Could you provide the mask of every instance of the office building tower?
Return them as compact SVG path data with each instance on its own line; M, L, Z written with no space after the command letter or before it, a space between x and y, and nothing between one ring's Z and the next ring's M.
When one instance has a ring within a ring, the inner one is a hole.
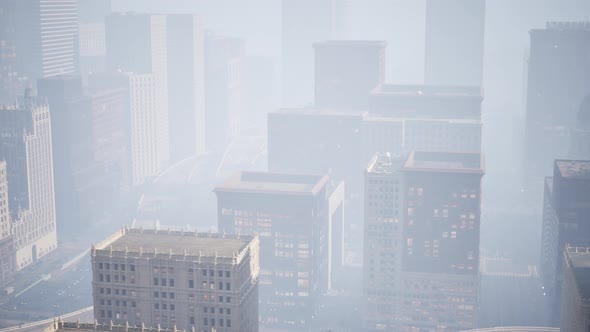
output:
M52 136L53 164L55 187L55 203L58 234L60 238L70 236L81 230L81 220L79 203L76 191L76 185L75 181L76 173L92 165L92 119L91 110L83 94L81 78L69 75L61 76L40 79L37 84L39 97L47 100L51 116Z
M426 0L426 32L425 55L425 84L442 85L481 86L483 73L485 17L485 0L452 0L448 1Z
M12 230L15 254L15 270L20 270L36 261L55 249L57 245L52 146L50 113L47 104L37 102L26 93L25 99L15 105L0 106L0 159L6 161L6 170L8 186L8 205L12 222Z
M582 159L586 160L590 159L590 94L584 98L584 100L576 117L575 127L570 132L570 136L569 155L575 159Z
M314 43L315 57L315 100L314 107L321 109L329 109L341 111L353 110L360 111L367 110L369 105L369 93L379 85L383 84L385 79L385 54L386 42L382 41L327 41Z
M590 326L588 319L590 315L589 289L590 281L590 248L586 247L567 247L563 252L563 278L561 295L560 318L560 331L568 332L581 331L586 331Z
M168 15L167 21L168 75L169 111L170 156L174 162L194 155L203 153L205 149L205 42L203 19L193 15Z
M104 22L80 22L79 27L79 51L80 73L85 79L89 73L98 72L104 72L106 69L106 52L105 29Z
M241 172L227 179L225 183L215 189L218 200L218 231L242 234L260 234L261 279L260 286L260 316L262 324L269 326L286 326L310 329L319 306L318 300L330 287L331 281L342 260L342 227L344 208L343 203L344 189L343 184L332 186L327 176L299 175L275 173Z
M375 154L365 172L364 226L363 279L363 290L365 301L363 305L363 319L365 327L372 330L382 327L387 330L397 326L399 317L396 313L400 312L403 303L402 290L402 272L401 268L404 236L403 229L404 187L401 169L405 160L404 156L387 153Z
M132 229L123 229L91 248L93 281L94 315L99 324L135 325L156 326L161 328L203 331L258 331L258 304L259 244L258 237L177 231L167 231Z
M8 200L8 188L6 162L3 159L0 163L0 283L3 283L11 279L15 272L12 227L9 211Z
M300 107L309 104L313 101L314 59L313 43L321 41L347 38L349 8L350 4L348 0L282 0L282 81L282 88L283 104L292 107Z
M550 305L554 313L558 313L560 288L562 283L561 272L563 253L567 245L574 246L590 246L590 224L586 221L590 210L590 161L570 160L555 160L553 176L545 179L545 184L541 248L541 276L544 289ZM557 323L558 317L553 317L553 323Z
M36 84L36 79L51 76L76 73L78 69L78 27L77 0L7 0L0 3L0 47L0 75L3 86L7 90L1 89L0 96L6 102L13 102L17 94L22 92L25 87Z
M162 15L132 14L112 14L105 19L106 33L107 70L116 71L130 72L128 86L130 93L130 102L132 134L132 142L131 146L133 169L133 185L140 185L147 179L158 174L169 162L169 143L168 74L166 17Z
M526 166L527 172L539 177L550 173L552 164L554 159L567 158L570 130L575 128L577 115L582 106L584 100L590 93L590 64L587 60L587 55L590 50L590 23L560 22L549 22L545 29L530 30L530 54L528 64L528 78L526 116Z
M412 152L403 166L404 180L404 242L402 265L404 275L403 286L406 298L401 315L401 320L404 327L434 329L442 325L451 330L464 330L476 327L479 289L479 250L481 203L481 180L484 173L484 155L473 153ZM420 301L406 300L409 298L420 298Z
M206 73L205 95L206 111L206 134L207 150L219 153L224 151L229 141L239 133L242 109L241 102L242 95L241 84L241 62L244 55L244 44L242 39L215 35L209 33L206 38L206 51L205 55Z

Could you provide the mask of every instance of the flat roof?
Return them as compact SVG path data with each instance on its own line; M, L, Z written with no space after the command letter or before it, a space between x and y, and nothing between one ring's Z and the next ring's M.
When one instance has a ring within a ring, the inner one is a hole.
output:
M123 229L115 235L94 247L99 250L126 251L130 252L169 253L175 255L205 256L212 257L216 256L225 257L231 257L239 253L248 246L252 240L252 236L245 236L229 235L213 233L202 233L175 231L135 229Z
M312 195L316 195L321 190L325 187L329 180L328 175L315 175L261 172L239 172L228 178L222 185L220 185L213 190L217 192L263 193L268 194Z
M520 277L537 277L537 269L535 265L518 264L514 263L514 261L510 259L495 257L482 257L480 265L480 270L482 275L493 276Z
M411 85L389 84L380 84L371 91L371 96L389 96L412 97L460 97L483 98L482 89L478 86L448 86L426 85Z
M392 174L396 172L400 171L405 159L403 155L399 154L395 154L387 152L383 153L376 153L370 162L367 168L367 173L378 174Z
M480 153L435 152L412 151L405 163L403 169L410 171L444 172L461 173L470 173L483 175L485 171L484 155Z
M563 178L572 179L590 179L590 160L556 160L555 164L560 174Z
M328 109L317 109L310 107L302 107L298 108L283 108L270 112L269 115L283 114L294 115L303 115L326 116L330 116L347 118L360 117L366 116L369 113L366 111L347 111L345 112L336 110Z
M568 247L566 250L566 254L568 257L571 264L576 282L583 298L590 301L590 248Z
M313 44L314 48L323 47L372 47L381 48L387 46L387 42L383 40L328 40L326 41L316 42Z

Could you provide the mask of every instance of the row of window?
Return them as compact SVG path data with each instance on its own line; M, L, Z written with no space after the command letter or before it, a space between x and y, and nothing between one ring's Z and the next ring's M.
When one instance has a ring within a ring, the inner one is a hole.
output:
M111 268L116 271L118 270L125 271L127 265L122 263L105 263L99 262L97 267L101 270L105 269L107 270L111 270ZM133 264L129 264L129 271L135 271L135 265Z
M126 307L129 305L128 304L132 307L136 307L136 301L129 301L129 302L125 300L114 300L114 301L110 299L101 299L100 302L101 306L102 305L112 306L114 303L114 306L119 307Z
M112 293L112 289L110 288L99 288L99 292L100 294L104 294L111 295ZM121 294L123 296L127 296L128 294L127 290L125 289L120 290L118 289L114 289L114 294L117 295ZM136 291L135 290L131 290L129 295L133 297L137 296L136 295Z

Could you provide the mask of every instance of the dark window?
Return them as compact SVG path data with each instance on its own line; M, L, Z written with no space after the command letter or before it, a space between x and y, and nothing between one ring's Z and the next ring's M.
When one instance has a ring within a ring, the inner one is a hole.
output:
M106 291L107 294L111 294L111 288L107 288Z
M104 281L104 275L103 274L99 274L99 281L102 282Z
M128 306L127 305L127 301L122 301L123 308L124 307Z
M127 293L126 289L123 289L122 291L122 295L125 296L126 296L126 292Z
M111 282L111 278L110 274L107 274L106 277L106 282Z
M167 310L167 305L168 304L164 303L163 302L162 307L163 310Z
M214 276L214 270L209 270L209 276L212 277Z
M154 298L158 298L159 297L159 293L160 292L156 291L154 293Z
M155 309L159 309L159 303L155 303L154 306Z
M118 271L118 264L113 264L113 266L114 270Z
M124 270L125 272L126 266L125 264L121 264L121 269L123 272Z
M166 286L166 279L164 278L161 279L161 284L162 286Z
M189 319L189 323L193 325L195 324L195 318L194 317L190 317Z
M175 297L175 293L171 292L170 294L169 292L169 297L172 299L176 298Z
M103 269L103 263L99 263L99 269Z
M169 279L169 285L170 287L174 287L175 283L174 279Z
M226 277L229 278L230 276L230 271L226 271Z
M219 287L218 288L219 290L223 290L223 283L221 282L219 282Z
M162 298L167 298L167 293L166 292L162 292L161 295Z
M105 316L105 310L101 310L101 317L104 318Z
M135 271L135 265L131 264L130 267L130 271L133 271L131 272Z
M188 283L188 287L190 288L194 288L194 280L189 280Z
M225 326L224 325L224 319L219 319L220 328L221 327Z
M219 298L218 299L221 304L223 301L223 296L219 296Z
M231 320L229 319L226 320L226 325L227 327L231 327Z
M218 277L223 277L223 271L222 270L218 270Z
M207 276L207 272L204 268L202 271L202 275L205 276Z
M158 278L153 278L153 284L154 286L158 286L159 280Z
M170 304L170 310L173 311L175 310L175 304Z
M211 318L211 326L215 326L215 319L213 318Z
M100 288L100 294L104 294L104 288Z
M208 319L206 316L204 319L204 325L207 326L208 324Z
M229 291L230 289L230 284L228 281L226 284L226 290Z
M110 264L108 263L104 264L106 265L106 269L109 270L110 270Z
M208 307L204 307L203 309L204 313L208 313Z
M113 290L115 291L115 295L119 295L119 289L118 289Z
M112 318L112 311L110 310L107 311L107 316L108 318Z
M231 298L230 297L226 297L226 303L230 303L231 302Z
M230 315L231 313L231 309L229 308L226 309L226 314Z
M134 301L131 302L131 307L136 307L136 302Z

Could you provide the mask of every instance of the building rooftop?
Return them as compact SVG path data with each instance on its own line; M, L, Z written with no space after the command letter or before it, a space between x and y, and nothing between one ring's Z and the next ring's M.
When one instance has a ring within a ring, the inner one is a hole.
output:
M371 91L371 96L389 96L412 97L437 97L441 98L448 97L469 97L482 99L482 90L480 87L470 86L446 86L424 85L409 85L387 84L380 84Z
M215 193L224 192L253 193L278 194L301 195L315 195L325 187L329 180L328 175L313 175L291 174L272 173L262 172L240 172L228 178L221 186L214 188Z
M42 330L42 332L52 332L63 331L80 332L84 331L107 332L173 332L181 332L186 330L169 329L161 328L160 327L152 328L141 326L136 326L108 324L89 323L71 322L55 321L48 327Z
M124 228L102 242L94 246L93 249L98 250L109 250L122 252L163 254L206 257L232 257L236 256L249 245L253 238L251 236L188 232L178 231L134 229Z
M590 21L580 21L576 22L547 22L546 25L546 30L559 31L589 31L590 33Z
M387 42L380 40L329 40L325 41L317 42L313 44L314 48L331 47L368 47L383 48L387 46Z
M561 176L561 177L569 179L590 179L590 160L555 160L555 166L558 170Z
M572 267L575 278L582 297L587 300L590 300L590 248L574 247L567 247L565 254L568 260Z
M510 259L495 257L482 257L480 264L480 271L482 275L487 276L495 276L518 277L535 277L538 275L536 266L534 265L516 264Z
M269 113L269 115L283 114L296 115L303 115L326 116L332 116L336 117L347 118L362 117L367 116L368 112L366 111L348 112L344 112L336 110L324 109L317 109L310 107L301 107L299 108L283 108Z
M394 154L388 152L384 153L376 153L375 155L369 163L366 172L374 174L392 174L401 170L401 166L402 167L405 160L405 156L398 154Z
M430 172L434 171L439 172L464 173L478 174L483 175L485 171L485 163L483 154L477 153L434 152L428 152L414 151L410 153L402 169L410 171L425 171Z

